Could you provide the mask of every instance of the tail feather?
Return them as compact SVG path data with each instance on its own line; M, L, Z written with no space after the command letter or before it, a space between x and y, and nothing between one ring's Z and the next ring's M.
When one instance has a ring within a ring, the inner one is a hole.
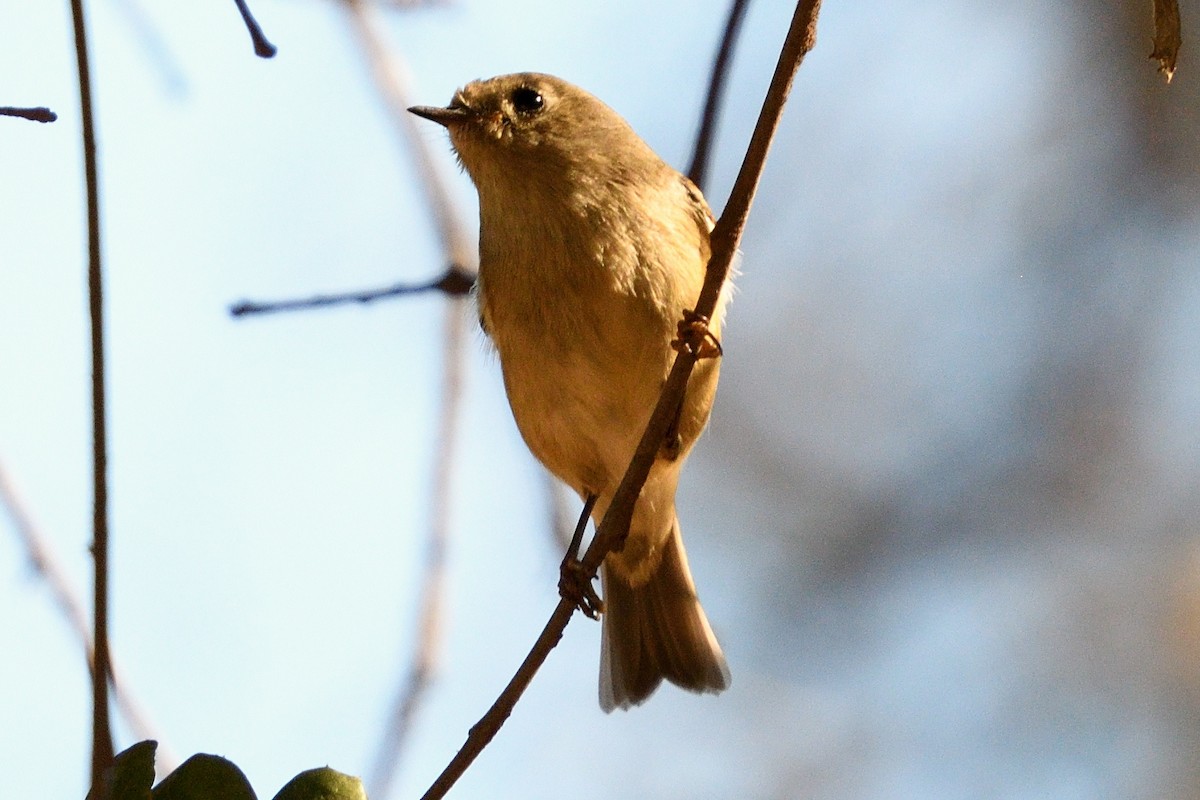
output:
M619 707L625 709L645 701L664 679L690 691L718 693L730 685L730 673L721 649L701 607L691 578L677 521L656 569L645 584L635 587L612 569L602 569L605 610L602 639L600 686L600 705L607 712Z

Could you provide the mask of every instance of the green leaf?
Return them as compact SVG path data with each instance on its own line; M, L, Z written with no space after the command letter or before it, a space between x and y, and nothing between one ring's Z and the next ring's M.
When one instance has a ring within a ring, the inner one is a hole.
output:
M238 767L226 759L216 755L198 754L191 757L153 788L152 800L256 800L256 796L247 779Z
M360 779L326 767L301 772L285 785L273 800L368 800Z
M149 800L151 796L151 786L154 780L154 758L157 742L152 740L146 740L133 745L115 756L113 764L106 772L104 779L108 786L107 797L111 800ZM99 796L94 786L88 793L89 800Z

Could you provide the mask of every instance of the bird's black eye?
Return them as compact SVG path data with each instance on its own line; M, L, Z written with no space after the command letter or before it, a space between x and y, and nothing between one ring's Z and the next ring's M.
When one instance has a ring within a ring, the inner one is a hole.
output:
M532 88L526 87L516 88L512 93L511 99L514 110L518 113L524 115L532 115L538 113L544 107L544 100L541 94Z

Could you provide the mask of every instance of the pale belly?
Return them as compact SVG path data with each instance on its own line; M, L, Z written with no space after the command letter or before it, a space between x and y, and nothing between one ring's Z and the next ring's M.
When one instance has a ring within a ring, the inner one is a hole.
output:
M596 350L541 342L531 346L499 347L506 390L519 429L534 455L554 474L581 494L609 494L623 475L651 413L670 365L669 352L655 353L656 348L646 345L635 351L617 346Z

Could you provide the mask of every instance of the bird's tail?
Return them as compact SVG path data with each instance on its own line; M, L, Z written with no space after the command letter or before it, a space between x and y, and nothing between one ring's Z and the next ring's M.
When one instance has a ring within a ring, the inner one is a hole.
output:
M678 523L676 518L656 570L643 585L634 586L612 569L602 568L604 607L600 680L600 705L607 712L619 707L625 709L647 700L664 678L690 691L718 693L730 685L730 674L723 653L700 605L690 573Z

